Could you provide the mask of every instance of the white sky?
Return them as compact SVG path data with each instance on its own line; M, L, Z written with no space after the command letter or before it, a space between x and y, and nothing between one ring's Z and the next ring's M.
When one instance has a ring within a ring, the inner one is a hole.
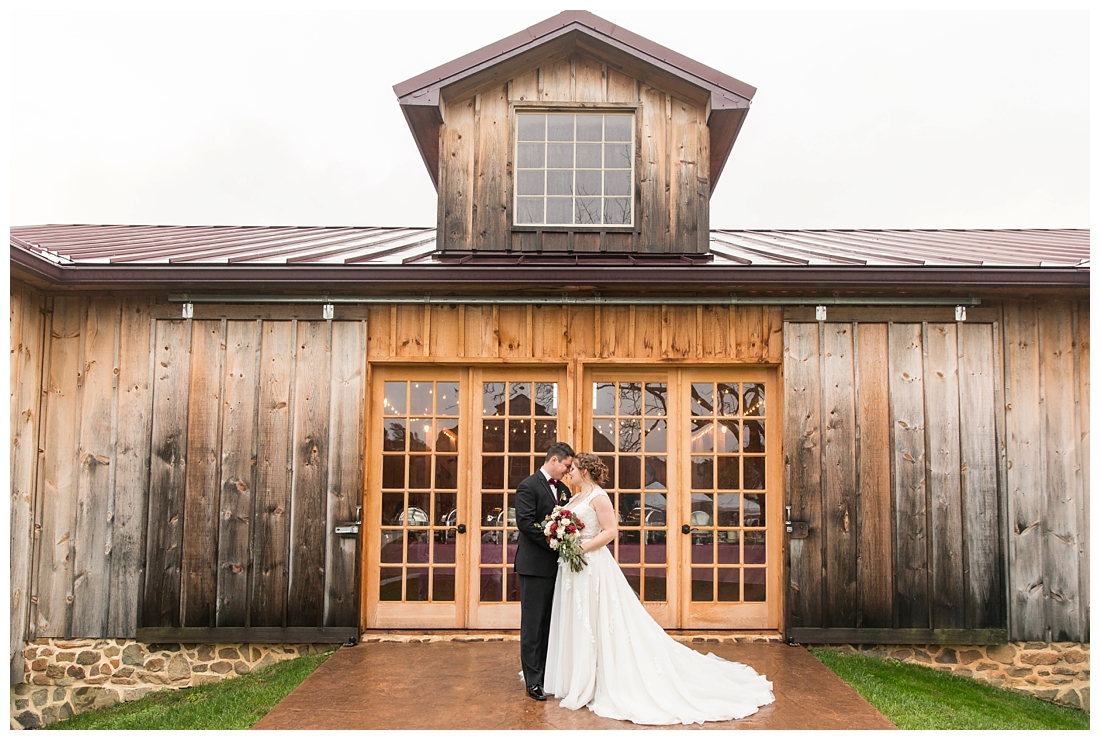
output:
M512 3L389 3L381 10L366 2L191 2L87 3L22 2L9 4L10 223L123 223L288 225L435 225L435 194L392 91L392 85L554 15L563 7ZM1089 226L1089 13L1084 10L977 10L819 9L817 4L775 6L767 11L731 2L587 2L583 8L759 88L711 204L713 228L1048 228Z

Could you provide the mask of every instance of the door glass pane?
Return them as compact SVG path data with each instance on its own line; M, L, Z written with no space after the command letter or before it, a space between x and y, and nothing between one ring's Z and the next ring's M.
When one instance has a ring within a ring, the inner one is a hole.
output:
M454 602L456 527L460 520L457 508L459 387L457 381L415 381L386 381L384 388L382 435L382 473L380 561L386 565L379 570L379 601Z

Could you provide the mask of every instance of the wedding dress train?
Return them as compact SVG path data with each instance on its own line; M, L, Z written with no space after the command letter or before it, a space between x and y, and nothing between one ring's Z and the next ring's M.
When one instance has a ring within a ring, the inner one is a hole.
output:
M673 640L647 613L606 546L587 554L587 566L576 574L560 561L553 603L544 691L561 699L561 706L574 710L587 705L596 715L648 725L690 724L743 718L774 701L771 682L746 665L725 660L712 654L703 655ZM584 524L583 539L590 539L602 531L591 501L595 496L608 494L599 488L591 496L569 507Z

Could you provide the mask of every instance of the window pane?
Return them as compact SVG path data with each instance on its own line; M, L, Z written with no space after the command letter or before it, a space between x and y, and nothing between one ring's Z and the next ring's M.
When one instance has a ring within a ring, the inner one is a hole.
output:
M632 122L632 117L625 115L608 115L604 117L604 141L629 142L633 139Z
M740 496L737 494L717 494L718 516L717 521L718 527L736 527L740 525Z
M744 452L765 452L765 437L764 428L765 422L762 420L746 420L744 423Z
M557 420L539 419L535 421L535 453L545 453L557 440Z
M458 383L449 383L441 382L437 384L437 397L436 401L437 407L436 415L447 416L457 416L459 407L458 394Z
M593 423L593 450L599 452L614 451L616 438L615 429L615 421L611 420L595 420Z
M483 388L483 416L502 416L504 413L504 403L505 383L484 383Z
M599 171L576 171L576 194L580 196L597 196L601 195L602 189L602 173Z
M605 172L604 179L604 195L630 196L630 191L631 181L630 172L626 171Z
M718 446L717 451L727 453L735 453L739 451L739 430L738 421L731 419L721 419L718 425Z
M663 383L647 383L645 389L645 414L648 416L667 416L667 405L666 401L667 391L667 385Z
M573 179L574 173L571 171L549 171L547 174L547 190L549 195L573 195Z
M548 118L548 141L574 141L574 124L575 116L571 115L550 115Z
M530 452L532 440L530 430L530 420L526 419L511 419L509 422L509 432L508 447L510 452Z
M604 166L609 169L630 169L631 165L630 144L604 144L605 159Z
M576 119L576 131L577 141L600 142L603 138L603 133L602 129L603 117L591 115L579 115Z
M457 452L458 419L438 419L436 423L436 429L437 433L436 442L436 450L442 452Z
M403 418L385 421L385 431L383 443L383 450L390 451L401 451L405 450L406 435L406 422Z
M504 488L504 459L501 457L488 457L483 459L482 464L482 487L485 489L499 490Z
M547 164L548 168L572 168L574 163L574 144L549 144Z
M520 170L517 174L517 194L522 195L543 195L545 183L544 180L544 171L540 170Z
M645 419L645 450L648 452L666 452L666 422L663 420L654 421L650 419Z
M545 166L545 144L521 143L518 147L517 167L522 168L540 168Z
M514 416L531 416L530 386L530 383L516 383L514 382L509 384L509 395L508 414Z
M630 456L624 456L619 458L619 489L637 489L641 488L641 458Z
M637 419L621 419L618 438L618 452L641 452L641 447L640 428L641 420Z
M576 147L576 166L579 168L601 168L602 164L602 159L601 146L598 144L578 144Z
M576 198L576 216L575 223L580 224L602 224L601 201L599 198Z
M435 488L440 489L457 489L457 457L451 456L438 456L436 459L436 473Z
M733 416L739 413L738 387L736 383L718 383L719 405L719 413L722 415Z
M568 198L547 198L546 224L573 224L572 203L572 199Z
M515 221L518 224L540 224L544 222L544 200L541 198L519 198L517 202L517 211Z
M746 416L765 416L765 411L764 399L765 393L765 388L764 384L747 384L744 385L744 403L745 409L743 413Z
M521 141L544 141L546 132L546 115L531 115L525 114L518 116L518 139Z
M406 382L385 382L384 414L389 415L396 415L400 416L406 414L406 402L407 386Z
M604 223L609 224L629 224L631 220L631 201L627 198L609 198L604 200L605 210Z
M409 447L410 451L431 451L434 445L433 422L431 419L409 419Z
M535 383L535 416L556 416L557 412L556 404L557 402L557 383Z
M765 489L765 458L761 457L746 457L744 460L744 478L743 487L746 489Z
M593 414L597 416L611 416L615 414L616 394L615 383L594 383L593 392L594 396L593 401Z
M714 407L713 398L713 384L709 383L693 383L691 389L691 410L692 416L712 416Z

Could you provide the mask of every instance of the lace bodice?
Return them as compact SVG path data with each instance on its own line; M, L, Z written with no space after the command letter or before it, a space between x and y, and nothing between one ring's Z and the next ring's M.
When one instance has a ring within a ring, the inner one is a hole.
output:
M597 496L608 496L604 489L597 489L588 495L581 497L565 506L574 512L577 517L585 525L578 538L583 542L594 538L602 532L597 513L591 505L591 501Z

